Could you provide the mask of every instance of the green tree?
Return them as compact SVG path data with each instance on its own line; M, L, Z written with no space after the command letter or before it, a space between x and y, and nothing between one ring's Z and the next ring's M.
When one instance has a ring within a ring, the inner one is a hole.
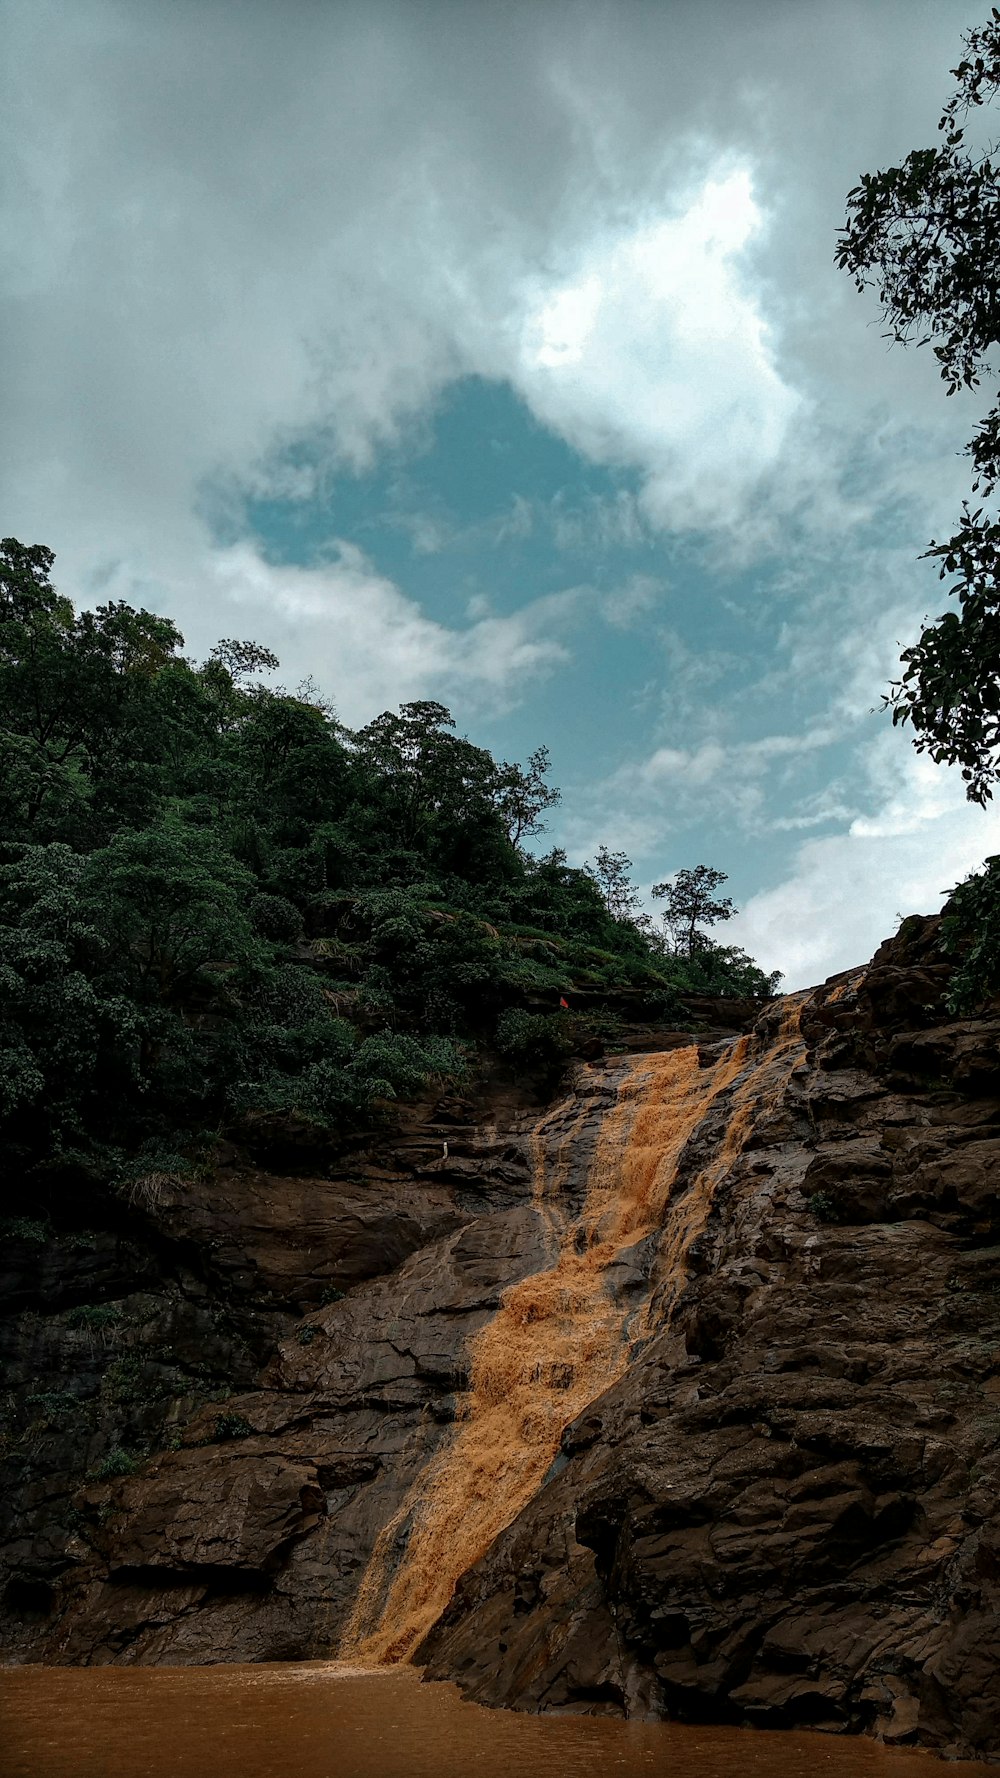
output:
M160 695L158 681L168 668L191 679L190 670L177 656L183 639L171 621L117 602L78 614L53 588L48 576L54 559L50 551L7 539L0 546L0 730L8 773L4 798L7 836L40 839L58 837L97 844L122 824L141 825L153 817L164 788L160 770L171 743L176 713Z
M612 852L602 844L598 849L593 866L588 862L585 868L600 890L607 911L613 920L624 921L632 919L635 911L640 905L640 896L631 877L632 861L623 851Z
M217 661L224 667L233 681L238 681L259 672L276 670L279 665L278 657L270 650L254 641L229 638L223 638L210 650L210 659Z
M243 819L265 826L280 844L304 845L317 825L334 821L345 812L350 796L351 765L341 732L324 710L311 703L260 687L241 695L238 716L226 748L234 811Z
M136 1002L182 1005L207 970L225 975L260 955L250 915L255 887L254 879L213 835L176 823L162 828L118 834L109 846L89 856L80 878L80 900L107 947L106 971Z
M710 946L711 942L701 928L714 925L732 918L737 910L731 898L718 898L715 893L727 879L726 874L712 867L700 865L691 869L680 869L672 879L654 885L651 892L653 897L665 901L662 917L665 926L672 936L675 950L681 956L692 958Z
M385 712L353 737L359 761L375 781L382 814L391 818L400 845L411 848L428 839L442 824L461 820L472 811L481 812L487 804L496 769L489 753L454 735L455 721L444 706L428 699L402 705L398 713Z
M352 737L358 770L366 787L357 812L357 830L363 833L366 850L383 854L385 865L379 876L409 872L419 857L435 872L475 882L501 879L519 868L506 828L512 816L521 819L523 832L529 832L541 806L529 782L515 783L516 768L498 767L489 752L454 734L454 720L447 708L429 699L403 704L397 713L385 712ZM399 855L394 863L389 855L394 847Z
M492 793L493 802L503 822L509 839L517 847L522 839L544 831L543 814L560 801L560 792L546 782L550 764L549 749L540 746L529 757L527 769L505 761L496 769Z
M0 1121L8 1163L25 1165L62 1148L86 1146L88 1126L100 1121L122 1068L129 1075L138 1032L135 1010L126 997L94 980L93 960L102 943L81 903L81 880L87 863L67 846L56 843L45 846L24 846L0 866Z
M1000 340L1000 178L992 147L984 151L972 142L972 114L992 104L1000 91L1000 13L994 6L990 22L964 36L966 54L953 72L957 86L938 120L939 144L912 151L899 166L864 176L848 197L848 221L841 234L836 261L853 275L859 291L876 288L891 340L931 346L949 395L963 387L975 388L989 371L988 355ZM988 410L968 448L973 467L972 491L985 505L964 504L957 531L944 542L932 541L927 553L941 562L941 578L956 576L949 590L958 605L925 627L918 641L902 653L903 673L888 695L894 723L910 724L916 746L936 760L960 765L970 799L984 806L1000 773L1000 578L1000 519L994 505L1000 474L1000 404Z

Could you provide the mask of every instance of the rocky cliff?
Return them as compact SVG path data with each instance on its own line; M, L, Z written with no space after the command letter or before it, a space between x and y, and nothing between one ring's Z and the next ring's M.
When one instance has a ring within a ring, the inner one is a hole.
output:
M69 1231L43 1248L16 1236L4 1337L15 1401L4 1629L9 1658L72 1662L284 1659L343 1651L363 1660L415 1656L486 1703L860 1730L958 1752L1000 1754L1000 1512L1000 1016L949 1020L933 922L909 921L866 970L772 1005L744 1037L660 1035L662 1049L579 1064L564 1096L541 1113L510 1093L429 1108L338 1177L261 1170L235 1150L183 1192L162 1184L119 1230ZM132 1446L107 1448L110 1424L125 1424ZM132 1472L143 1433L155 1451Z

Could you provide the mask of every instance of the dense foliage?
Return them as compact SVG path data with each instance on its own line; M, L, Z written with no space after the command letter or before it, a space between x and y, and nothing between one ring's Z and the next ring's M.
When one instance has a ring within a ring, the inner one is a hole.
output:
M838 263L853 274L859 289L876 288L891 339L931 346L949 393L976 386L992 369L990 355L1000 340L1000 169L991 148L983 153L967 140L972 115L995 101L1000 90L1000 12L994 6L990 22L965 36L966 54L953 73L958 86L939 117L939 145L912 151L900 166L865 176L848 197L848 220L838 248ZM903 676L890 692L894 721L911 725L916 745L936 759L960 765L970 799L985 805L1000 774L1000 515L987 504L972 510L967 502L955 534L945 542L932 542L928 553L941 560L941 578L956 576L950 590L958 605L927 626L916 643L902 654ZM973 464L973 494L993 503L1000 479L1000 402L993 403L967 449Z
M989 22L964 36L966 54L953 71L957 86L938 120L939 145L912 151L900 166L865 176L848 197L848 220L838 248L837 261L854 275L858 290L876 287L892 340L931 346L949 395L963 387L974 388L995 370L994 349L1000 342L1000 169L993 148L980 149L968 140L977 113L995 102L1000 91L1000 10L993 6ZM1000 402L993 402L967 448L973 467L972 493L986 504L963 504L960 526L946 542L932 541L927 553L941 561L940 578L950 577L956 606L925 627L916 643L902 652L903 673L888 695L894 722L910 724L916 745L936 760L960 765L969 799L985 807L1000 776L1000 513L995 509L1000 477ZM966 1009L1000 989L1000 871L992 858L983 872L959 885L948 904L943 930L945 947L964 956L954 986L953 1006Z
M942 926L942 942L945 952L956 958L957 966L951 980L949 1006L954 1012L970 1012L986 999L1000 992L1000 855L987 858L983 871L969 876L953 891L945 908Z
M411 703L349 733L313 689L271 690L254 676L278 663L256 644L225 640L199 665L182 656L183 639L170 621L118 602L78 614L51 584L52 553L7 539L0 548L0 1161L20 1179L88 1174L134 1181L175 1163L177 1146L243 1121L287 1113L336 1135L365 1127L388 1100L418 1094L429 1080L461 1074L480 1045L529 1067L566 1057L578 1043L580 1018L562 1003L570 993L599 1008L601 993L631 985L668 1007L682 988L763 996L774 986L741 951L705 945L685 960L593 871L571 868L558 850L537 858L523 847L554 800L543 748L521 769L456 736L449 712L434 702Z

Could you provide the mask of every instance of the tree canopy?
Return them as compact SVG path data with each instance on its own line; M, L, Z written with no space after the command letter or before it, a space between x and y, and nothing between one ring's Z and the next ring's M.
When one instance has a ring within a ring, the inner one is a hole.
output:
M966 54L952 73L957 85L939 117L937 145L913 150L899 166L864 175L848 197L848 217L837 248L837 262L854 276L858 290L876 289L891 340L931 347L950 396L961 388L974 388L993 371L989 356L1000 340L1000 171L992 148L982 149L970 140L974 114L993 105L1000 90L1000 11L993 7L990 21L964 36ZM894 722L911 725L916 746L936 760L960 765L970 799L985 806L1000 775L1000 519L994 503L1000 475L1000 402L992 404L967 447L973 470L972 494L985 504L963 504L960 522L950 539L931 542L928 554L941 562L941 578L954 577L950 589L957 605L926 626L918 640L902 652L903 675L889 693Z
M581 1039L580 1017L567 1012L566 994L583 992L599 1010L603 993L630 986L665 1008L686 988L765 996L774 984L743 954L705 946L696 960L675 955L639 916L627 858L601 850L594 869L573 869L559 850L540 855L525 846L557 799L541 746L522 768L458 736L449 710L432 700L410 702L351 732L311 684L289 693L261 681L277 659L256 642L225 638L201 664L183 656L183 639L170 620L119 602L78 613L51 583L52 552L6 539L0 547L0 1101L0 1164L22 1181L124 1178L223 1129L242 1135L287 1115L336 1143L369 1126L389 1102L469 1069L481 1049L542 1070L564 1059Z
M670 880L654 885L651 892L653 897L665 901L662 917L665 925L673 936L675 949L690 959L711 942L701 929L729 919L737 912L731 898L718 898L715 893L727 879L726 874L712 867L700 865L690 869L682 869Z

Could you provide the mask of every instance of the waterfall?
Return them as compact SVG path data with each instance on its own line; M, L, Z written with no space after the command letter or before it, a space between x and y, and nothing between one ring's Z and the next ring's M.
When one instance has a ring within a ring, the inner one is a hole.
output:
M459 1579L544 1484L566 1427L622 1374L633 1352L661 1326L684 1283L687 1251L710 1214L715 1190L745 1143L757 1111L777 1101L803 1049L797 1026L802 997L788 998L775 1037L756 1050L751 1037L738 1038L704 1066L697 1044L623 1062L617 1069L617 1090L597 1129L568 1102L542 1117L533 1135L533 1203L546 1235L552 1263L505 1291L499 1309L471 1346L471 1390L450 1444L429 1461L376 1541L339 1648L340 1655L372 1665L405 1661L445 1608ZM640 1298L621 1290L611 1268L652 1236L655 1250ZM718 1102L705 1164L679 1174L683 1153ZM573 1159L591 1145L582 1204L574 1211L566 1184Z

